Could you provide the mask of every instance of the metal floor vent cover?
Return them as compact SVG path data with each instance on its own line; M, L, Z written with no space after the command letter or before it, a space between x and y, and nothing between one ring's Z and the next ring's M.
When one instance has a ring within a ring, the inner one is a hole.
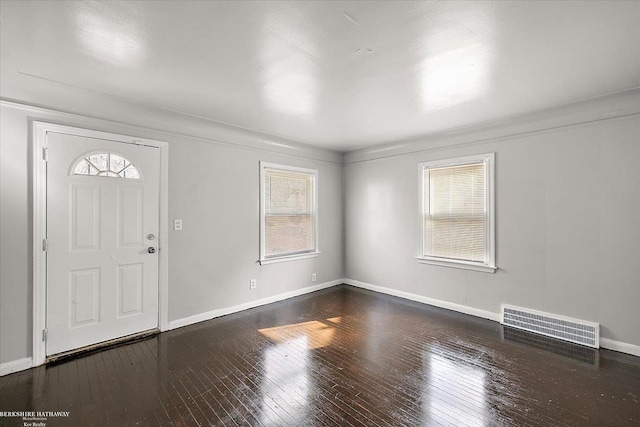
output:
M595 348L599 348L599 324L597 323L570 318L520 307L502 304L502 324L508 326L555 338L579 344Z

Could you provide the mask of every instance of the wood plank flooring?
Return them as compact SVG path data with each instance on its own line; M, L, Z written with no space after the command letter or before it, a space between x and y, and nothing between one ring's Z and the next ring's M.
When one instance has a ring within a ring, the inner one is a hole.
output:
M593 350L507 329L496 323L344 285L160 334L152 338L59 363L25 371L0 378L0 411L69 411L69 417L46 417L46 427L59 426L500 426L640 426L640 358L605 350ZM22 417L0 417L0 425L25 427Z

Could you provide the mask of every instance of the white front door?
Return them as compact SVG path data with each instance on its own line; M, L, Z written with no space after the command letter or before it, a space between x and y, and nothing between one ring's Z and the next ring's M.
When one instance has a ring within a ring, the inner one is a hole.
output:
M46 142L48 151L46 203L47 219L47 289L46 300L47 356L75 349L158 327L158 237L160 154L157 148L52 132L48 132Z

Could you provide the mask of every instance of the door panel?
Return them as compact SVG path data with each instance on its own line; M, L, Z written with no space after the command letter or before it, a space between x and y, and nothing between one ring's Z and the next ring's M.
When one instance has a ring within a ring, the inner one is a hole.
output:
M156 249L159 211L158 207L160 156L157 148L49 132L47 136L48 157L47 166L47 333L46 352L48 356L158 327L158 252L149 253L148 247ZM123 159L127 159L137 170L130 174L131 167L124 173L118 174L118 170L127 166ZM96 158L95 153L113 153L113 164L110 170L111 156L104 159ZM90 157L91 162L80 160L82 167L75 168L77 160ZM98 176L96 170L108 168Z
M119 265L118 268L119 272L118 279L118 316L121 317L137 314L142 312L143 284L143 264Z
M99 250L100 218L100 187L96 185L83 185L71 184L71 192L72 196L71 207L71 247L73 251L94 250Z
M70 290L69 294L70 298L69 305L70 310L69 317L69 321L71 328L100 322L100 272L98 268L89 269L79 270L70 272Z
M126 187L124 188L119 188L118 202L119 210L118 224L119 232L119 247L125 247L138 246L142 245L143 231L142 232L143 216L143 193L141 187Z

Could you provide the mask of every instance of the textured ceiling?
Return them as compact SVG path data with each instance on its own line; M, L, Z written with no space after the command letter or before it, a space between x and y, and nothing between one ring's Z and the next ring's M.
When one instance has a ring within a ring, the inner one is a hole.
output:
M188 114L328 148L348 150L501 119L640 86L640 2L310 2L245 2L133 1L117 2L1 1L2 25L17 72L126 99L137 103Z

